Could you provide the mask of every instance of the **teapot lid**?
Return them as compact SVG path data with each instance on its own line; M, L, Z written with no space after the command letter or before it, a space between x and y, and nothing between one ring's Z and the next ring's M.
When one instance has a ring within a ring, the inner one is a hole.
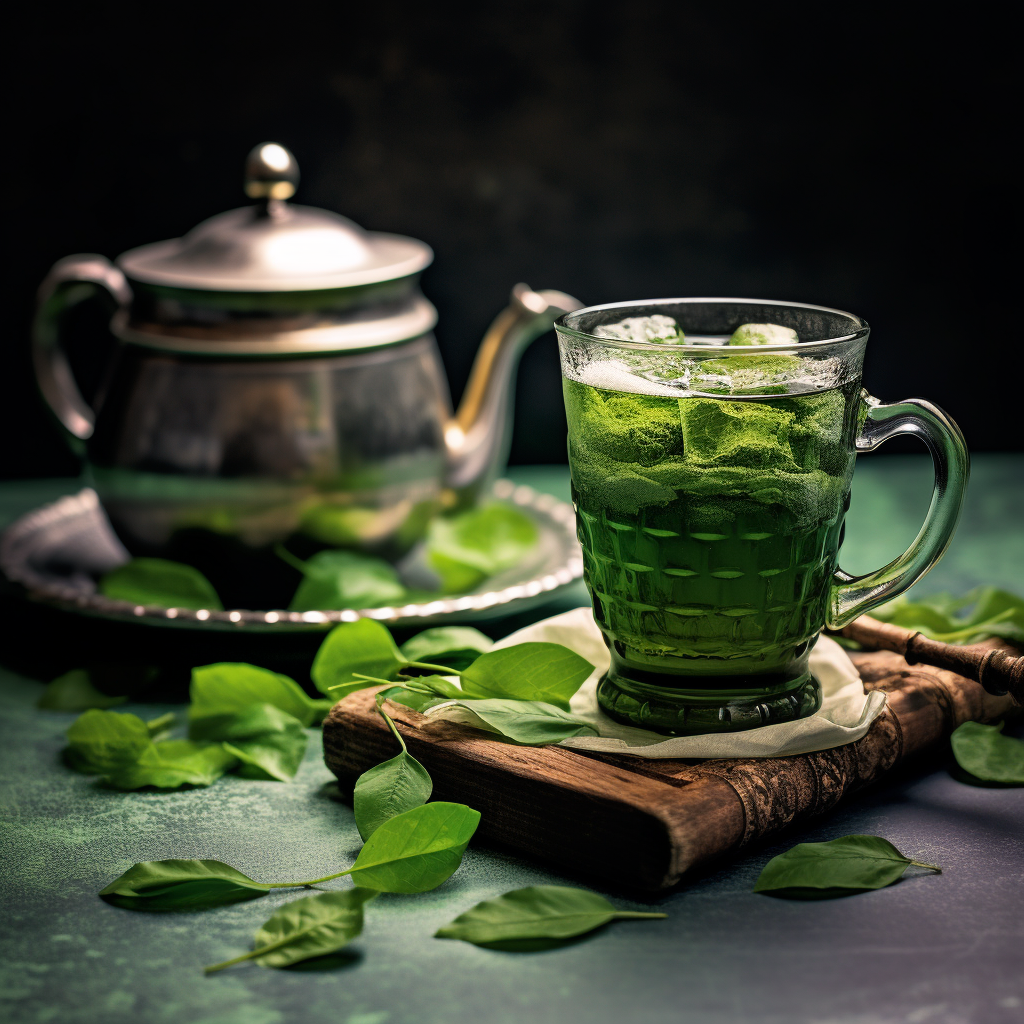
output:
M245 192L259 204L222 213L202 222L182 238L149 244L124 252L116 261L128 277L147 284L212 291L277 292L349 288L399 279L423 270L433 259L432 251L424 242L398 235L366 231L350 220L322 209L288 204L300 177L294 155L277 143L261 143L250 152L245 168Z

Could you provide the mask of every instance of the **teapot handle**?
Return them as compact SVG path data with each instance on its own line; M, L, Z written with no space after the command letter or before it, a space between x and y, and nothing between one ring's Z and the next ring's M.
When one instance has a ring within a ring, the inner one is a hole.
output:
M81 302L93 296L97 287L105 289L122 309L132 300L131 290L123 273L105 257L95 254L80 254L63 258L55 264L39 288L32 334L32 350L35 373L41 393L58 420L73 437L84 441L90 437L94 428L94 413L84 399L76 383L60 339L60 328L64 313Z

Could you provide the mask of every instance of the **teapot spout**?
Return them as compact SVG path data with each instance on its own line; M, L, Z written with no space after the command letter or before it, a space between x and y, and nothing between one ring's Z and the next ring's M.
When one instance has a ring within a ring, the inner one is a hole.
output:
M462 400L455 416L445 427L445 437L448 459L447 486L454 492L456 507L467 507L473 504L505 467L511 441L515 374L521 354L531 342L551 328L555 320L564 313L581 308L583 304L571 296L555 290L533 291L528 285L520 283L513 288L509 305L495 318L482 341Z

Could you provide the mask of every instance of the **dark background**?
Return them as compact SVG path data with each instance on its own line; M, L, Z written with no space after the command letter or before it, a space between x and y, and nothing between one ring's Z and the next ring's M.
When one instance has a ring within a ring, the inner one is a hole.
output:
M366 227L426 239L437 255L422 284L442 315L437 333L456 399L464 386L477 341L517 280L568 291L588 303L672 295L728 295L808 301L855 311L873 324L865 382L883 400L925 395L953 413L973 450L1020 450L1019 391L1007 369L1020 344L1003 303L1011 284L1001 249L1014 232L1008 222L1009 175L1005 153L1010 25L976 19L902 21L861 5L800 7L640 2L514 2L472 8L422 4L318 4L299 1L288 5L172 5L128 7L38 5L19 14L6 53L16 72L8 93L8 265L0 476L73 474L77 465L42 410L28 371L28 330L34 290L54 260L73 252L119 253L138 244L182 234L208 215L242 204L241 165L253 144L274 139L294 150L304 174L296 201L341 212ZM549 335L526 353L520 374L513 462L563 462L564 428L554 339Z

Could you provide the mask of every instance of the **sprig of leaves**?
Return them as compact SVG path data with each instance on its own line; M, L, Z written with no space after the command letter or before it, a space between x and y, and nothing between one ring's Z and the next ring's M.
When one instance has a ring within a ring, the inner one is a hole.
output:
M1010 592L989 586L976 588L959 598L947 593L938 594L915 601L902 597L881 606L871 613L875 618L915 631L940 642L959 644L975 643L989 637L1000 637L1015 643L1024 643L1024 599Z
M1002 734L1003 723L991 726L975 722L964 722L951 735L951 745L956 761L963 770L980 780L1008 785L1024 785L1024 741Z
M754 887L754 891L790 898L841 896L885 887L899 880L909 866L914 865L941 874L941 867L908 858L889 842L881 837L865 835L850 835L827 842L799 844L770 860L761 873Z
M494 899L482 901L436 932L436 937L458 939L481 946L506 949L523 948L517 944L539 940L564 940L584 934L617 919L662 919L668 915L658 912L620 911L599 894L576 888L548 885L541 885L514 890Z

